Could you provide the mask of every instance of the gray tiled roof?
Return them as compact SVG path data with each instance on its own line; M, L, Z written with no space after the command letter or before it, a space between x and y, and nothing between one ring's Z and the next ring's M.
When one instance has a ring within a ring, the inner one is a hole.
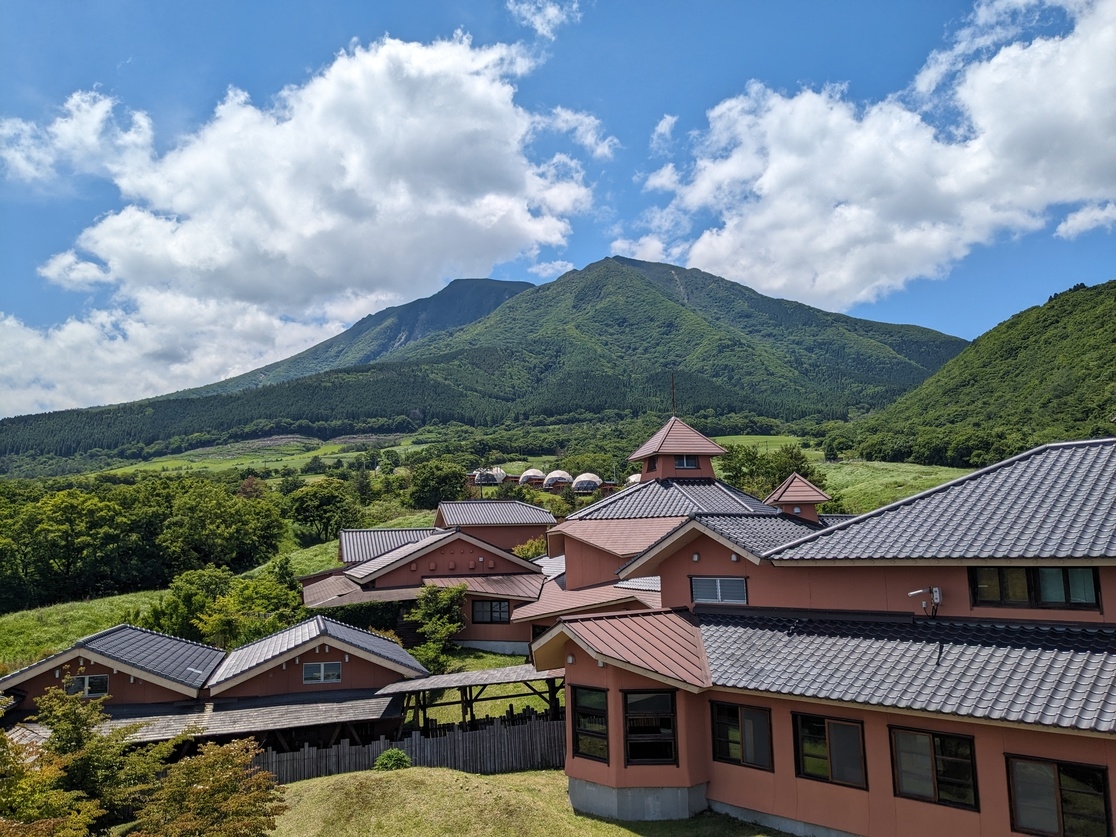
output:
M129 625L119 625L78 640L72 647L24 669L0 679L0 688L5 688L5 681L22 679L22 674L29 669L63 656L71 656L75 650L86 649L106 658L193 689L200 689L226 653L218 648Z
M128 739L137 743L170 739L192 727L201 727L200 737L243 736L275 729L287 729L318 726L322 724L371 721L401 716L402 700L388 696L369 696L369 689L279 695L257 698L242 698L234 701L194 702L179 704L156 704L106 705L104 709L109 718L105 726L110 729L139 724L145 725ZM46 729L35 723L25 723L16 728L40 741L49 733Z
M420 675L424 675L428 672L405 650L391 641L337 621L321 616L317 616L231 651L207 684L212 687L263 665L303 645L318 639L324 642L328 639L335 639L406 668Z
M444 526L533 525L553 525L557 522L553 514L548 510L516 500L464 500L462 501L442 501L438 507L438 516Z
M694 519L736 544L756 555L818 530L823 526L790 515L748 514L695 514Z
M537 564L541 568L544 575L547 579L555 578L565 573L565 554L553 556L543 556L533 559L533 563Z
M660 592L661 588L661 580L659 576L647 576L645 577L630 578L617 582L614 586L619 589L635 590L649 592Z
M702 638L714 686L755 690L774 694L825 699L893 708L1110 733L1116 731L1116 628L933 620L832 620L754 615L729 615L698 611L695 617Z
M772 550L765 556L777 560L986 558L1116 558L1116 439L1046 445L818 533L808 538Z
M569 520L629 519L658 517L676 517L699 513L744 513L778 515L779 511L748 494L717 480L706 478L669 478L642 482L603 499L570 515Z
M394 529L364 529L342 530L340 534L340 554L344 563L353 564L368 561L406 544L413 543L440 531L433 528L396 528Z

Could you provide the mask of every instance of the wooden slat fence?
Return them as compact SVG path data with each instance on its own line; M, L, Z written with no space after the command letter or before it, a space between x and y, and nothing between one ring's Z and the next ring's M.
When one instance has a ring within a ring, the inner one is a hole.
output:
M407 753L414 766L445 767L471 773L490 774L563 767L565 755L565 719L550 720L544 715L532 714L523 719L494 718L491 724L477 729L466 729L459 726L439 726L429 738L417 730L398 742L383 738L365 745L350 745L347 739L329 748L315 748L308 744L298 751L280 754L268 748L256 759L255 764L275 774L280 784L334 774L371 769L376 759L385 749L398 748Z

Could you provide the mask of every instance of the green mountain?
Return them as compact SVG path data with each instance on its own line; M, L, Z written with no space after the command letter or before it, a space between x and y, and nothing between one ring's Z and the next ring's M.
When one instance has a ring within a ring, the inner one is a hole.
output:
M762 296L740 285L696 270L611 258L516 294L490 314L453 331L440 331L384 354L372 363L239 391L21 417L0 421L0 455L36 453L66 456L95 448L128 456L145 456L232 439L296 432L327 438L350 433L411 430L435 420L486 427L531 419L586 420L607 411L670 412L673 372L679 413L741 414L775 419L834 418L882 407L920 383L965 346L965 341L922 328L874 323Z
M194 397L232 392L286 381L328 371L369 363L393 351L434 333L460 327L483 317L517 294L532 287L532 282L500 281L484 278L456 279L430 297L386 309L365 317L340 334L291 357L223 381L197 388L177 392L165 397Z
M1078 286L1050 298L1044 305L1026 309L976 339L925 382L864 423L858 449L869 458L960 466L982 466L1048 441L1116 436L1116 295L1116 280L1094 287Z

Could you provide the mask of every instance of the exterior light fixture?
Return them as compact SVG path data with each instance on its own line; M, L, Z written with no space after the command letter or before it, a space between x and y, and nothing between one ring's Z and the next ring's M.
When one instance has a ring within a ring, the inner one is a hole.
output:
M596 665L600 668L604 668L606 663L602 660L598 660Z
M735 553L731 553L730 556L730 560L733 562L738 562L739 560L739 556Z
M692 561L697 563L700 559L700 554L696 552L694 552L692 556Z
M568 654L566 657L566 664L571 665L575 663L575 658L573 654Z

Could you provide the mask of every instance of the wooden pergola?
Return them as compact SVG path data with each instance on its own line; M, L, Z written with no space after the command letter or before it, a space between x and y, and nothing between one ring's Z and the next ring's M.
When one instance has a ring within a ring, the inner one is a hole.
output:
M454 673L403 681L385 686L377 694L378 698L400 694L405 695L402 716L405 722L409 712L414 711L415 725L424 729L428 722L428 711L435 707L460 706L461 722L466 723L476 721L475 707L479 703L519 697L536 696L546 703L549 716L556 719L560 712L559 694L564 682L564 669L537 670L532 664ZM485 692L492 684L523 684L525 691L486 697ZM450 700L435 700L434 695L453 689L458 690L458 698ZM545 687L541 688L533 684L545 681Z

